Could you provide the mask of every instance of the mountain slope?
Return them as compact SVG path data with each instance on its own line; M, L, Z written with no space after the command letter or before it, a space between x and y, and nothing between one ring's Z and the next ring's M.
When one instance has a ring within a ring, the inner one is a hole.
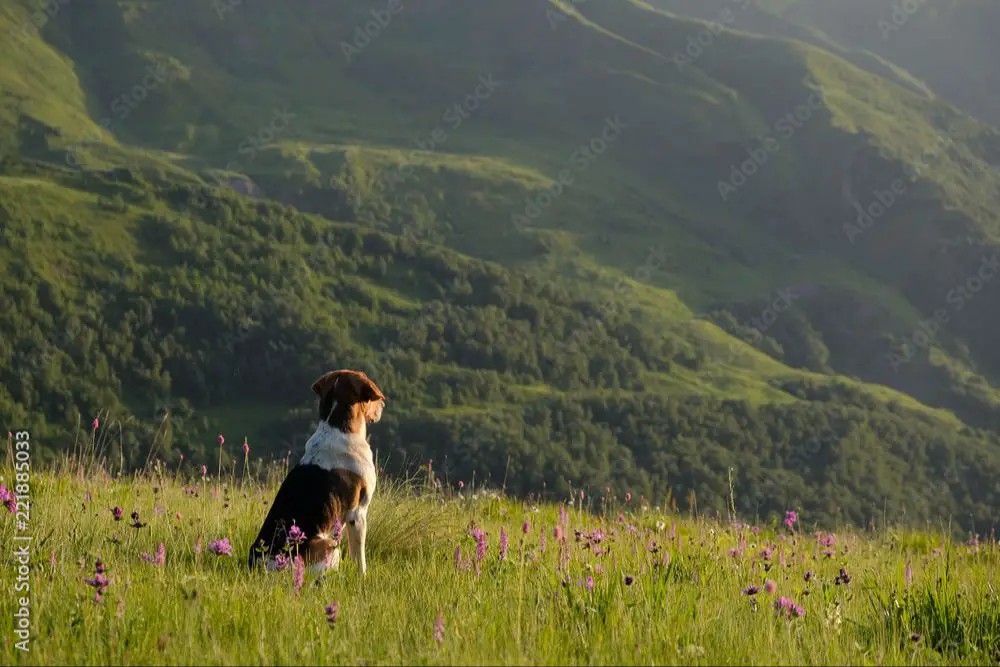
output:
M104 443L136 465L144 462L151 438L162 455L213 460L213 434L247 432L254 447L279 457L298 445L313 416L306 388L320 369L362 366L386 389L392 403L375 441L395 466L430 458L457 476L484 475L519 492L607 486L676 497L697 491L703 509L727 506L727 468L734 467L742 504L776 511L794 501L828 518L863 522L886 503L918 519L949 513L992 522L1000 500L994 479L1000 460L995 382L999 363L988 335L994 319L989 284L907 363L893 364L893 354L996 244L997 175L989 166L997 134L899 77L890 82L814 45L723 30L688 67L676 67L673 50L704 24L626 0L575 4L521 0L482 5L441 0L402 8L348 59L343 47L372 16L368 7L302 0L219 14L192 0L138 3L99 0L63 7L2 66L8 158L0 168L3 370L0 412L5 422L32 425L55 451L70 445L80 423L104 408L123 418L123 430ZM903 194L856 239L854 202L912 172ZM41 53L52 53L55 87L13 83ZM741 185L732 175L769 137L778 145ZM3 0L1 17L17 22L28 4ZM935 147L941 130L955 138L947 152ZM806 118L781 122L803 104ZM96 31L105 38L99 50L86 38ZM974 240L940 251L955 236Z

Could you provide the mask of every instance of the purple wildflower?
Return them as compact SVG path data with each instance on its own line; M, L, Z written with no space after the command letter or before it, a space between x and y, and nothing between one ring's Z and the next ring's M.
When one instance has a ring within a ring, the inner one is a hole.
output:
M339 601L335 601L324 608L327 621L330 627L334 627L336 622L339 610Z
M522 533L527 535L530 531L531 525L529 521L525 520L522 525Z
M499 560L506 560L508 549L508 536L506 531L502 526L500 531L499 550Z
M439 643L443 642L445 629L443 612L439 611L434 623L433 630L434 639Z
M287 534L286 543L289 546L296 546L303 542L306 538L305 534L299 526L294 523Z
M120 506L116 506L111 509L112 514L115 522L119 522L123 519L124 511Z
M584 587L587 591L592 591L594 587L594 580L593 576L588 575L586 579L583 583Z
M0 501L7 509L11 514L16 512L17 496L15 492L7 488L5 484L0 484Z
M628 575L626 575L624 579L624 582L626 586L631 586L634 581L633 577Z
M546 549L546 534L541 531L539 539L539 552L544 553Z
M284 554L277 554L273 560L274 565L273 566L275 571L281 571L288 567L289 561L289 557Z
M93 578L83 578L84 583L95 588L95 602L100 602L105 591L112 581L105 575L105 565L98 559L95 564L95 574Z
M771 580L766 580L764 587L764 591L769 594L774 594L777 589L777 585L775 581Z
M219 540L210 541L207 547L209 551L217 556L232 556L232 547L227 537Z
M814 575L812 571L806 571L804 575L804 580L807 582L811 581L814 577Z
M158 566L164 566L166 557L165 552L165 547L163 543L160 543L157 549L155 556L150 556L149 552L143 552L141 555L142 560L151 564Z
M835 585L846 584L850 583L851 579L845 568L840 568L840 572L835 579Z
M747 588L743 589L742 594L749 596L754 596L760 592L760 587L755 585L749 585Z
M293 560L293 582L295 591L297 595L299 595L304 582L305 566L303 558L299 555L296 555Z
M784 523L789 530L793 529L796 522L797 522L798 518L797 512L789 510L791 511L786 511L785 516Z

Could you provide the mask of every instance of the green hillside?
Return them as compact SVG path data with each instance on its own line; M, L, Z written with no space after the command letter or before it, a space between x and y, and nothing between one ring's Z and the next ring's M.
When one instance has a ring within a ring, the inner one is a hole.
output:
M56 5L39 30L25 30L28 2L0 0L1 51L0 265L0 422L34 430L50 455L91 437L89 422L100 414L99 440L110 458L141 466L150 456L214 461L216 433L278 458L299 447L314 421L309 382L329 367L364 367L391 399L374 444L389 469L428 460L452 478L486 478L517 493L563 494L582 485L685 499L693 492L706 512L726 508L731 468L741 512L800 506L825 519L864 523L883 513L981 526L995 522L1000 505L999 362L993 343L996 291L989 279L960 301L949 296L993 256L998 236L997 130L967 117L898 67L880 72L824 43L712 28L710 45L679 67L673 55L708 24L644 3L624 0L467 2L440 0L373 13L370 6L302 0L217 10L207 2L98 0ZM858 224L858 210L886 197L899 184L884 212ZM937 329L931 341L919 329L928 320ZM374 20L366 43L356 31Z

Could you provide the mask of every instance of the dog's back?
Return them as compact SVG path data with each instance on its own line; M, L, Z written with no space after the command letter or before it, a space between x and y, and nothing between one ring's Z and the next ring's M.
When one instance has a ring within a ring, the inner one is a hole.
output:
M252 567L262 559L269 560L285 552L289 531L294 523L307 538L297 550L307 564L328 563L338 545L337 524L343 525L349 518L349 513L365 502L367 493L364 479L355 472L342 469L327 470L317 465L300 463L288 473L279 490L250 552L249 563Z

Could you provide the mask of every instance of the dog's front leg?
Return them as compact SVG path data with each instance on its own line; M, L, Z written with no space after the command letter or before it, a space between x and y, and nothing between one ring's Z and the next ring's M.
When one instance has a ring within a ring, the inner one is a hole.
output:
M347 527L349 535L349 552L351 557L360 567L362 574L366 575L366 567L365 544L367 528L367 507L358 507L348 518L348 523Z

